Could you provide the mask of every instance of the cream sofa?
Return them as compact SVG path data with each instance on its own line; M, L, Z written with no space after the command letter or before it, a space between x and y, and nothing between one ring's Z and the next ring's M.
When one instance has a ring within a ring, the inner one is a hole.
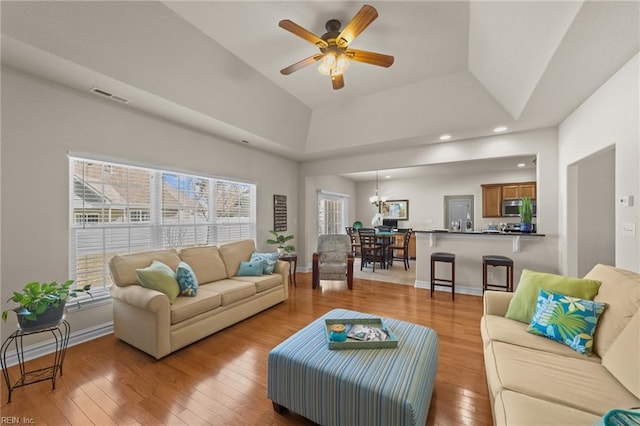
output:
M111 288L113 303L114 333L116 337L159 359L181 348L281 302L288 298L288 283L289 263L277 261L273 275L254 277L236 276L241 261L248 261L255 248L254 240L244 240L215 246L185 248L178 252L174 249L113 256L109 265L114 284ZM199 284L196 297L179 297L172 305L164 293L143 287L138 284L135 270L149 266L153 260L159 260L175 270L181 260L191 265Z
M567 346L549 339L526 332L527 325L504 317L513 293L487 291L484 295L484 314L481 325L487 380L495 425L592 425L611 409L640 407L640 275L611 266L597 265L584 277L602 282L595 300L609 304L599 318L594 338L594 353L590 356L581 355Z

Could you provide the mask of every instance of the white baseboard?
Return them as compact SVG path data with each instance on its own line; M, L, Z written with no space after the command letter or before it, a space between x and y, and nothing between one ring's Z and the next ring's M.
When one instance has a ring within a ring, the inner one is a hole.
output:
M456 283L455 290L456 294L465 294L477 296L482 296L483 293L481 288L462 286ZM425 289L430 290L430 282L426 281L416 280L414 286L416 288ZM436 286L435 290L437 291L450 292L450 290L445 288L439 287Z
M75 332L71 332L68 347L74 346L109 334L113 333L113 322L109 322ZM52 338L47 340L24 347L23 356L25 361L27 361L55 352L55 339ZM17 364L18 360L16 352L10 350L6 359L7 366L12 366Z

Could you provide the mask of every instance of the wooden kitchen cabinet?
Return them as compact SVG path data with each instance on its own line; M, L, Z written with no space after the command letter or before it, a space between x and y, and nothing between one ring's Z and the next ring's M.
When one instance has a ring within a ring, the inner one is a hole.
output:
M482 184L483 217L501 217L502 213L502 200L517 199L524 197L536 198L536 182L523 182L521 183L489 184Z
M483 203L483 217L501 217L501 207L503 196L503 185L499 184L491 184L487 185L482 185Z
M524 197L527 197L535 199L536 197L536 182L526 182L522 183L509 184L503 185L502 190L502 199L506 200L509 199L516 199Z

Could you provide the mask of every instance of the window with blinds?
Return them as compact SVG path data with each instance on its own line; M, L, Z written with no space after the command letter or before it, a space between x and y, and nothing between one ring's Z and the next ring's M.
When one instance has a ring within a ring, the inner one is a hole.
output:
M345 226L346 208L347 200L346 196L331 193L319 192L318 197L318 235L327 234L338 234L345 233Z
M69 169L70 173L70 276L80 287L89 284L94 288L112 285L107 263L113 255L143 251L203 245L216 245L223 242L241 239L256 239L256 186L248 183L190 175L79 158L70 157Z

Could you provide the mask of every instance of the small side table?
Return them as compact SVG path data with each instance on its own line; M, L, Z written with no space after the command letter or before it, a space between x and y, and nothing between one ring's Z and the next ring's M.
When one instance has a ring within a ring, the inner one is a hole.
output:
M279 260L286 261L290 263L289 278L289 283L293 282L294 286L297 287L296 279L297 259L297 255L295 254L286 254L281 256L280 255Z
M52 380L52 389L55 389L55 383L58 373L62 377L63 369L63 365L70 334L70 325L64 318L58 324L38 329L26 329L19 328L10 335L3 343L0 350L0 361L2 368L4 377L8 390L8 403L11 403L12 392L14 389L35 383L48 380ZM55 349L54 362L51 366L35 370L27 371L25 369L23 341L23 336L49 332L53 335L55 342ZM8 372L7 363L7 353L12 343L14 343L20 371L20 379L13 385L11 385L11 379Z

